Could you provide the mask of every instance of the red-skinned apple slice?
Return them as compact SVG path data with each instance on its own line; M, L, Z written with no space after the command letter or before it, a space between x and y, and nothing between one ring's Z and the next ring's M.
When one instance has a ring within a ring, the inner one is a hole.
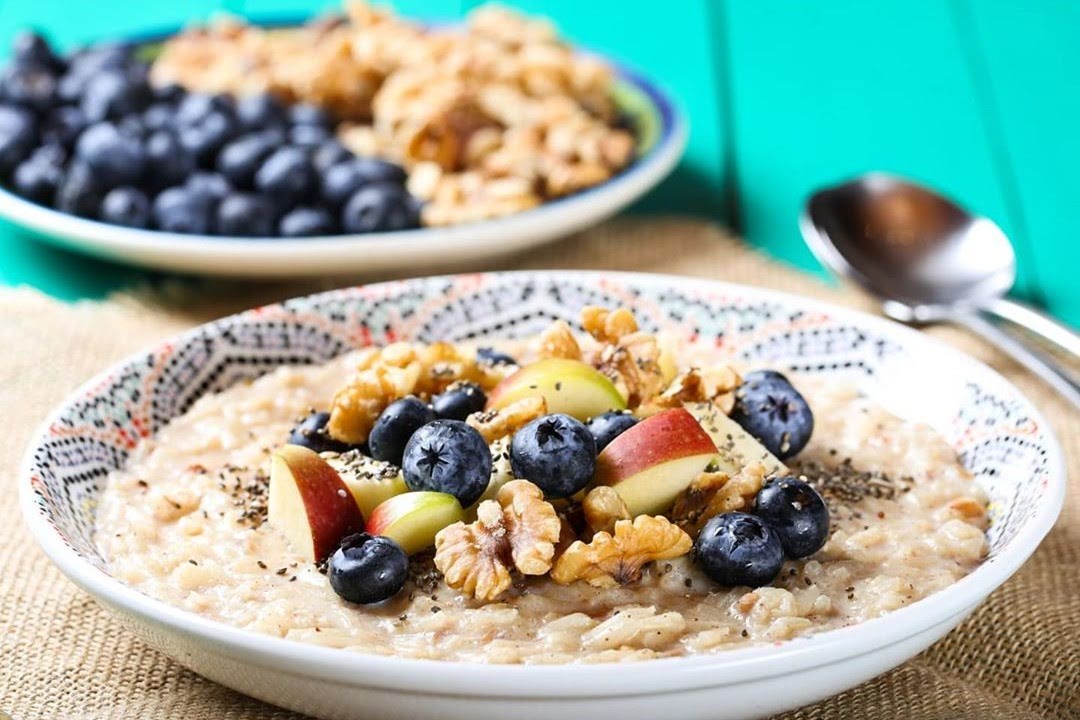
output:
M376 508L367 522L366 530L369 534L386 536L395 541L410 555L420 552L434 545L435 535L449 525L464 520L465 516L459 501L453 496L445 493L430 491L414 491L395 496L383 502Z
M598 456L594 480L597 485L611 485L625 502L632 516L643 514L658 514L668 510L676 498L716 456L717 450L713 442L694 417L685 408L676 408L648 417L616 437Z
M548 413L565 413L582 421L611 410L621 410L626 408L626 401L608 378L590 365L576 360L552 358L537 361L526 366L502 381L489 393L486 409L499 409L524 398L537 395L545 397Z
M271 463L268 521L284 533L293 548L312 561L322 560L335 550L343 537L365 527L361 512L347 486L335 470L322 458L310 449L295 445L285 445L273 453Z

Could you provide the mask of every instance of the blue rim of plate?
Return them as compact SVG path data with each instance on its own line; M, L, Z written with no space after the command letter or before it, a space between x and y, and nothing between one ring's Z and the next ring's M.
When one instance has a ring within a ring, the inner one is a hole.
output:
M615 93L618 110L624 111L627 100L636 104L634 121L645 120L655 128L655 136L643 145L639 133L644 134L635 122L635 159L608 180L573 194L545 202L538 206L505 217L527 217L536 212L556 208L563 204L586 198L635 173L662 155L662 151L674 143L682 142L687 131L685 117L678 109L670 93L636 69L579 45L575 45L579 52L600 58L613 69L616 79ZM386 233L325 235L314 238L285 238L277 236L244 237L224 235L163 233L157 230L119 226L59 211L52 207L28 200L1 185L0 194L8 203L19 204L62 217L68 222L108 228L119 227L125 232L149 237L166 236L171 240L178 238L209 239L221 243L262 241L279 242L315 240L345 242L367 239L380 240L426 232L428 227ZM170 27L135 33L125 39L104 39L94 42L126 44L138 48L161 42L181 32L184 28L174 25ZM317 16L257 16L244 19L252 25L270 29L296 27ZM18 221L4 213L0 217L23 230L41 235L47 232ZM428 19L419 21L430 27L453 24L446 20ZM469 227L503 219L495 218L456 225L453 227Z

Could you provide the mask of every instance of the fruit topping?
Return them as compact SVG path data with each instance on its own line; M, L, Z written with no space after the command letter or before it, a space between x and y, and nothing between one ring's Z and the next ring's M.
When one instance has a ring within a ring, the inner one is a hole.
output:
M408 576L409 562L406 552L390 538L374 536L363 532L350 535L342 540L339 548L330 556L328 564L328 578L332 589L346 601L359 604L371 604L381 602L391 598L401 591Z
M766 475L765 466L758 462L745 467L732 476L722 471L702 472L676 500L670 514L672 519L695 538L704 524L713 517L722 514L751 508L758 492L762 487Z
M527 365L502 381L488 396L487 410L500 409L526 397L544 397L548 412L566 414L583 421L611 410L624 410L627 404L610 380L594 368L583 362L571 359L549 358Z
M620 495L612 488L608 486L598 486L589 491L582 502L582 511L588 528L594 533L601 531L611 533L617 521L632 519L625 503Z
M475 383L464 381L450 386L447 390L433 398L432 406L437 417L447 419L464 420L473 413L482 411L486 403L486 396L481 388Z
M592 435L582 423L568 415L556 413L537 418L523 427L514 434L511 443L511 463L515 477L528 480L540 488L547 498L567 498L583 489L592 479L596 464L596 446Z
M515 569L524 575L543 575L550 570L563 525L553 507L543 500L543 493L539 488L524 480L513 480L498 490L495 500L486 500L477 507L477 520L469 525L461 522L448 526L436 535L435 564L449 586L478 599L491 601L499 597L510 587L512 580L511 572Z
M436 534L447 526L464 520L464 511L455 496L440 492L418 491L395 495L378 505L367 520L366 531L371 534L390 537L410 555L420 552L434 545Z
M435 415L430 406L414 396L410 396L395 401L385 408L376 421L370 433L368 440L372 457L401 466L407 442L419 428L435 419Z
M766 475L783 474L788 472L786 466L737 423L726 415L718 406L710 402L686 404L686 409L693 414L703 429L710 435L717 447L718 453L716 464L719 470L733 476L748 465L759 464L765 465Z
M344 536L362 529L364 522L359 509L348 488L333 467L312 450L296 445L285 445L272 454L268 511L268 522L285 534L293 549L312 561L321 561L336 548Z
M535 419L547 414L547 406L543 397L537 396L523 398L497 410L486 410L472 414L467 419L467 423L478 430L487 443L491 443L510 435L529 422Z
M377 182L362 187L350 196L341 212L341 225L346 233L387 232L419 227L419 208L408 194L401 186L385 182Z
M104 197L99 214L102 221L114 224L137 228L144 228L149 225L150 217L150 202L144 193L134 187L120 187L112 190Z
M771 525L778 535L786 555L793 559L807 557L818 551L828 539L830 523L829 511L822 497L807 483L792 477L773 478L758 492L754 508L756 514Z
M507 354L490 347L481 347L476 350L477 359L480 361L490 365L518 365L517 361L511 356Z
M779 535L768 523L756 516L740 512L734 512L713 517L703 527L695 543L695 560L705 573L714 581L723 586L743 586L758 587L770 584L778 574L784 561L784 554Z
M598 532L588 544L577 540L559 557L552 570L551 577L556 583L567 584L580 580L596 587L613 587L638 581L646 564L654 561L671 559L687 554L692 546L692 541L686 533L663 517L642 515L632 520L617 520L612 533Z
M461 421L440 419L426 424L414 433L405 447L402 467L405 480L410 489L444 492L455 496L463 507L469 507L482 495L488 484L492 469L492 457L488 446L478 431Z
M334 452L343 452L351 448L348 444L337 441L330 437L327 430L327 426L330 416L328 412L313 412L291 430L287 443L308 448L318 453L329 451Z
M589 419L586 426L594 438L598 452L603 450L615 438L638 422L638 418L628 412L607 412Z
M730 417L781 461L798 453L810 439L814 423L813 415L805 399L782 374L774 371L757 371L747 375L742 385L736 391L736 400Z

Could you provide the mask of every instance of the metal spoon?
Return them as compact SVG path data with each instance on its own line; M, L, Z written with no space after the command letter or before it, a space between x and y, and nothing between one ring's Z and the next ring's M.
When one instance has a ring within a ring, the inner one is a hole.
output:
M1002 330L990 317L1012 322L1053 343L1074 358L1080 357L1080 335L1029 307L1003 297L1015 283L1016 261L1012 246L1002 230L988 218L972 215L955 203L920 185L883 173L871 173L817 192L808 199L800 220L801 233L815 256L832 270L855 281L883 300L884 313L904 323L950 322L964 326L1000 348L1038 375L1080 409L1080 384L1049 357Z

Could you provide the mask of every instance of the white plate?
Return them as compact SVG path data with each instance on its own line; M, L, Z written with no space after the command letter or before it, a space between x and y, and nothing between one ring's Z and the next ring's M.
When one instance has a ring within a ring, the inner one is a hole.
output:
M652 718L718 720L764 716L839 693L909 659L949 631L1022 565L1052 526L1064 500L1065 474L1061 451L1045 420L1012 385L980 362L895 323L795 296L734 285L675 277L612 273L538 272L437 277L356 287L264 307L206 325L122 362L85 385L52 414L31 444L20 480L21 504L34 536L56 565L149 643L205 677L272 703L331 720L452 720ZM751 363L769 363L850 382L894 411L932 425L958 453L990 498L989 558L971 574L939 592L878 619L793 640L691 657L575 666L503 666L384 657L293 642L227 626L145 596L110 576L92 540L93 512L104 474L122 465L135 442L187 408L200 395L287 362L321 362L363 342L384 343L388 338L425 340L534 335L553 318L576 319L583 304L632 307L647 330L659 327L717 348L719 355Z

